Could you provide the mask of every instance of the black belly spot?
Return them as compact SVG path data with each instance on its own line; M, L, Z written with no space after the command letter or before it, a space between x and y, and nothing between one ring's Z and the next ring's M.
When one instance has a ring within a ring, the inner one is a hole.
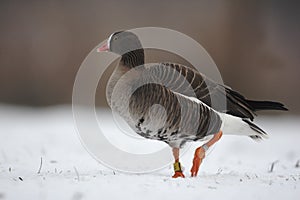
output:
M142 123L144 122L144 118L142 117L143 118L139 119L139 122Z
M139 126L144 122L144 118L142 117L143 118L139 119L139 121L137 125L138 126Z
M173 132L169 135L173 136L177 134L178 132L178 130L177 130Z
M140 125L139 124L135 126L138 131L142 131Z

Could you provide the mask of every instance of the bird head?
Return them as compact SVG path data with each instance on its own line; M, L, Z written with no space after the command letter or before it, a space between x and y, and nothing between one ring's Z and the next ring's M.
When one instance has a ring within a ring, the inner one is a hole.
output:
M142 49L142 47L141 43L139 39L134 33L127 31L119 31L112 33L105 44L96 50L99 52L105 51L109 51L115 53L119 55L123 55L127 53L135 50Z
M107 41L104 45L97 49L98 52L109 51L117 54L122 56L121 61L123 65L129 67L129 68L133 68L144 64L144 51L138 36L131 32L127 31L119 31L110 35L109 39Z

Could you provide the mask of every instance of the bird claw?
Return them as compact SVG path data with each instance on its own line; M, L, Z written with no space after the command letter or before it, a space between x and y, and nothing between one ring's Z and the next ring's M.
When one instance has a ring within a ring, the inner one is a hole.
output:
M173 174L172 178L176 178L180 177L185 178L184 174L180 171L176 171L174 175Z
M192 177L196 177L198 173L198 171L203 159L205 158L205 152L204 148L200 147L196 149L195 152L193 161L193 165L190 171L191 171L191 175Z

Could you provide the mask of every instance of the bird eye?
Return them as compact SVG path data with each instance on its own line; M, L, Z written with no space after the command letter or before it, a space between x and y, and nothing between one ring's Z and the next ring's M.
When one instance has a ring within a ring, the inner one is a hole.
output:
M117 40L118 38L119 37L114 37L113 40Z

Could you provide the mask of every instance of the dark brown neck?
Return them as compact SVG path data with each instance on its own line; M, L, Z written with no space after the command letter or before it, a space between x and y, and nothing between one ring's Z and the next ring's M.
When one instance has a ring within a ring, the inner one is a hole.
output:
M121 60L122 64L128 67L133 68L142 65L144 65L144 50L142 49L136 49L138 50L131 51L124 54L122 56Z

